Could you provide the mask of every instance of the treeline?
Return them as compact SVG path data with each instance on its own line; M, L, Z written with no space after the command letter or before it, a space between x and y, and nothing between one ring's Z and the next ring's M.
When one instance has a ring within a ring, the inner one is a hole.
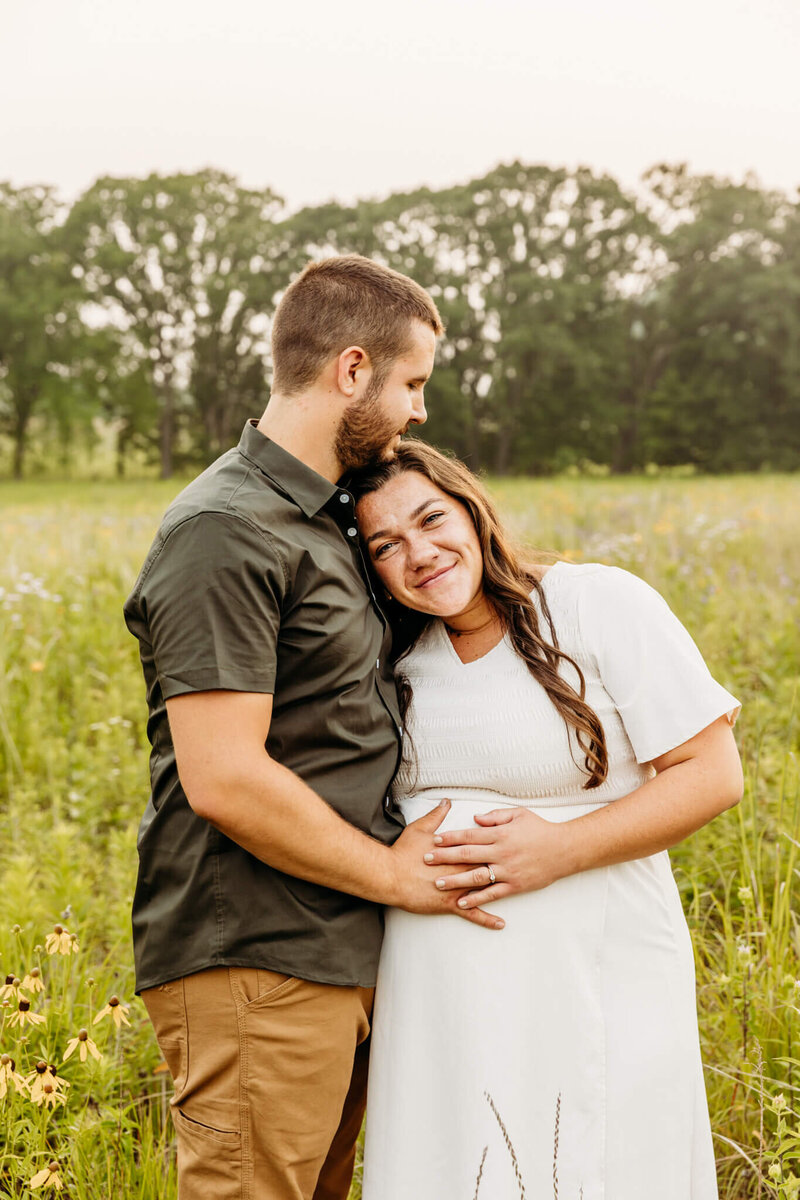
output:
M554 472L588 459L624 473L654 464L694 464L701 470L796 469L800 464L800 204L780 192L689 173L684 167L656 166L633 193L607 175L512 163L459 187L409 193L347 206L331 203L291 213L274 193L247 189L222 172L98 181L67 209L50 188L0 186L0 430L13 476L22 477L28 455L62 462L97 435L98 417L114 434L120 472L132 453L157 461L162 476L208 461L236 440L245 418L261 413L268 395L269 321L282 291L309 258L350 251L372 256L420 281L436 299L448 328L427 393L430 416L423 435L493 472Z

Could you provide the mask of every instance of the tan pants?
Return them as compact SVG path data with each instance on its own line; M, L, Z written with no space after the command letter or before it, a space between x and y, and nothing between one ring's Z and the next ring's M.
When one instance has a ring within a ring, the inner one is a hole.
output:
M221 967L203 971L141 993L176 1087L172 1105L178 1145L179 1200L347 1200L366 1096L368 1037L374 990L311 983L263 969Z

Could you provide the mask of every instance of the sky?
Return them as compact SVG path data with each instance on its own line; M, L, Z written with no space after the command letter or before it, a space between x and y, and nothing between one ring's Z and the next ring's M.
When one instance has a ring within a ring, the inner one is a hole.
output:
M793 191L800 183L800 0L403 0L214 0L140 0L130 5L108 0L0 0L0 177L16 185L53 183L69 201L100 175L141 175L219 167L253 187L270 187L294 208L331 199L346 201L424 186L441 187L479 177L498 163L514 160L606 170L630 186L654 162L688 162L694 170L740 178L751 169L764 185Z

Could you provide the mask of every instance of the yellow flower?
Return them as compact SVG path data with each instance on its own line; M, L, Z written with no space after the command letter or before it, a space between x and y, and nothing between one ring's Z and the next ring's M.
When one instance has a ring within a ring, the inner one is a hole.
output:
M78 952L79 948L76 937L70 934L68 930L59 924L55 924L53 932L47 936L45 947L47 953L52 955L58 953L64 955Z
M37 660L30 663L30 670L36 673L40 672L44 670L44 662Z
M41 973L39 967L34 967L27 973L20 986L24 990L33 993L44 991L44 983L41 977Z
M40 1187L51 1187L57 1190L61 1190L63 1186L63 1182L59 1174L59 1162L55 1160L50 1162L46 1168L39 1172L29 1181L29 1185L32 1189L36 1189Z
M44 1015L34 1013L30 1011L30 1001L20 998L17 1011L8 1018L8 1024L10 1027L16 1025L23 1026L27 1023L32 1024L42 1024L46 1021Z
M67 1061L79 1046L79 1057L81 1062L86 1062L87 1058L87 1052L93 1056L96 1060L100 1060L102 1056L96 1045L89 1036L87 1029L81 1029L76 1037L72 1038L68 1043L62 1061Z
M113 995L105 1007L98 1012L94 1019L93 1024L97 1024L102 1018L108 1015L112 1017L117 1028L119 1028L123 1022L127 1025L131 1024L126 1014L129 1010L129 1006L122 1004L117 996Z
M34 1071L27 1078L25 1082L28 1086L31 1100L39 1106L43 1104L53 1108L56 1103L66 1103L66 1090L70 1087L70 1082L58 1076L56 1065L49 1065L43 1061L39 1061Z
M20 996L20 989L24 987L17 976L10 974L5 977L4 983L0 987L0 998L7 998L19 1000Z
M0 1057L0 1099L4 1098L8 1090L8 1085L12 1082L18 1093L24 1094L27 1090L24 1078L16 1072L14 1060L9 1055L4 1053Z

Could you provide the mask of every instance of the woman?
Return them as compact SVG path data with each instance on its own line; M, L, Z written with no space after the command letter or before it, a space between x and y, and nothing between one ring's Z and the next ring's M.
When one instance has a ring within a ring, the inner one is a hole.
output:
M461 906L480 906L505 922L501 934L449 918L388 911L373 1032L363 1191L364 1200L507 1200L513 1197L613 1200L716 1200L715 1170L697 1034L692 948L666 849L739 800L743 778L731 730L739 702L711 678L694 644L658 594L628 572L596 564L525 567L511 550L481 485L464 466L413 440L353 483L363 544L397 634L399 683L406 703L406 748L394 795L409 823L448 797L453 802L428 855L436 886L462 890Z

